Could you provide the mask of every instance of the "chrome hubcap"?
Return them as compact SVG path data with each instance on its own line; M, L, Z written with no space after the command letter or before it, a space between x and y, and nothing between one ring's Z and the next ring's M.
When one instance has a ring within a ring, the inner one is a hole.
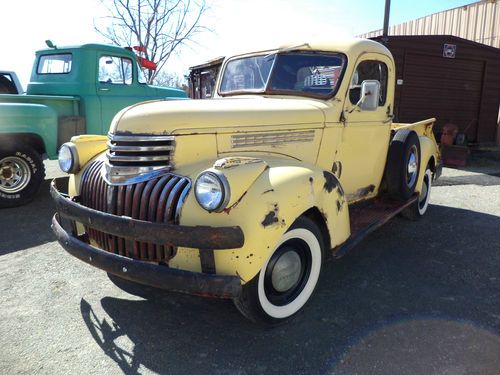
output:
M415 145L413 146L412 146L408 160L407 167L407 185L408 187L412 187L416 181L418 169L418 151Z
M296 285L299 280L301 273L301 266L302 266L300 257L297 253L293 251L289 251L280 256L273 268L271 277L272 285L275 290L279 292L284 292L290 289Z
M31 171L27 162L20 158L16 157L7 157L0 160L0 191L8 194L16 193L24 189L29 183L31 176Z

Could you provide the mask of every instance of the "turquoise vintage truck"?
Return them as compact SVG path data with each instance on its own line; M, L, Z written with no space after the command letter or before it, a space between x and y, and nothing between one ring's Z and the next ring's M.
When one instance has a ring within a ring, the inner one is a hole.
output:
M45 176L43 158L56 159L58 147L75 135L88 133L93 134L106 134L112 119L120 110L130 105L150 99L182 99L187 97L185 92L178 89L152 86L147 84L142 71L137 62L145 59L138 58L131 48L125 48L96 44L87 44L69 47L58 47L47 40L48 49L37 51L26 95L0 94L0 208L17 206L29 202L37 192Z

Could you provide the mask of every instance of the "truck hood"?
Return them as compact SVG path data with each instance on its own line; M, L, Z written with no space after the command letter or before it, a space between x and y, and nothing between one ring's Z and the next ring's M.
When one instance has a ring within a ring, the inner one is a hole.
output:
M220 98L208 100L174 100L146 102L129 107L118 114L111 125L110 132L116 134L149 134L153 135L168 134L178 135L189 134L203 134L232 132L250 126L254 131L256 127L268 128L283 125L303 125L309 127L321 127L325 120L323 109L327 106L324 102L317 100L304 98L247 96L242 97Z

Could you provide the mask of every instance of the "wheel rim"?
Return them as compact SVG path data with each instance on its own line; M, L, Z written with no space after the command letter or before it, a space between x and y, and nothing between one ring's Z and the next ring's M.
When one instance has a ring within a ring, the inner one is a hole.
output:
M418 172L418 150L416 145L413 145L410 150L410 152L408 158L406 172L406 177L407 185L410 189L411 188L413 187L416 181Z
M294 314L306 303L313 292L318 280L321 267L322 250L316 236L309 230L302 228L297 228L285 233L272 255L263 267L259 275L258 286L259 301L264 312L270 316L277 319L286 318Z
M431 184L431 174L430 170L426 170L426 172L423 179L422 189L419 195L418 200L418 210L420 214L421 215L422 215L426 212L430 198Z
M292 301L303 291L310 273L311 267L311 256L307 245L303 240L295 239L287 242L283 245L274 253L269 262L266 269L264 283L264 289L268 300L273 304L277 306L284 306Z
M11 194L19 192L25 188L29 183L31 176L31 169L26 161L18 157L7 157L0 160L0 191L6 193Z

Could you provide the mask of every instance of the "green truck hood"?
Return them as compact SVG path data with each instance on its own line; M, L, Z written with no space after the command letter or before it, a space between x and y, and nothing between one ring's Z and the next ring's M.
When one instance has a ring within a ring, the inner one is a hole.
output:
M325 123L323 109L327 105L322 102L314 99L249 96L244 97L222 98L208 100L164 101L153 101L131 106L119 113L112 122L110 132L117 134L173 134L177 135L188 134L201 134L231 132L246 127L250 127L254 130L258 127L268 128L283 125L289 127L290 125L321 126Z

